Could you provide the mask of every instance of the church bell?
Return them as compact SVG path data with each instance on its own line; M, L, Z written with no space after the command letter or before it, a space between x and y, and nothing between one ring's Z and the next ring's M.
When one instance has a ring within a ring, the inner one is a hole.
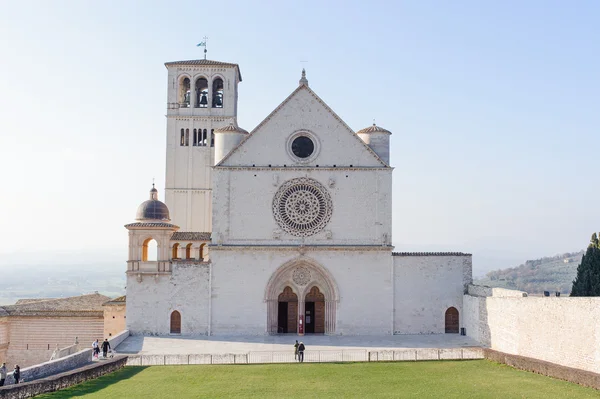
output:
M200 101L200 105L202 105L206 106L208 104L207 97L206 93L202 93L202 96Z

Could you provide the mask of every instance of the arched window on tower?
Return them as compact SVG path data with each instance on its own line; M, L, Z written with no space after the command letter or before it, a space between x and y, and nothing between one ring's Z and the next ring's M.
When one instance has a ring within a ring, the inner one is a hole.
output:
M197 129L193 129L193 146L197 146L198 144L198 138Z
M214 129L211 129L210 140L210 147L214 147Z
M143 242L142 251L142 261L146 262L147 261L157 261L158 257L158 246L156 241L152 238L148 238Z
M190 106L190 79L186 77L181 80L179 97L180 107L186 108Z
M212 97L212 107L215 108L222 108L223 106L223 81L221 78L217 78L213 80Z
M185 144L185 132L183 128L181 129L180 142L180 146L184 146Z
M198 108L206 108L208 105L208 82L206 78L198 78L195 83L195 92L196 98L195 106Z
M189 146L189 129L186 129L185 132L185 146Z
M206 146L207 144L207 129L203 129L202 134L201 140L201 144L199 145Z

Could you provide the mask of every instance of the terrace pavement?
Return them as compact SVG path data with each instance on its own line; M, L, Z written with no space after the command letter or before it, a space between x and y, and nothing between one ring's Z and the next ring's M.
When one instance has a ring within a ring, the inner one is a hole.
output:
M480 347L481 345L471 338L457 334L404 335L382 336L337 336L311 335L299 336L295 334L287 335L259 336L143 336L130 336L115 349L120 354L142 354L146 355L163 354L213 354L244 353L260 351L271 351L275 352L292 350L295 340L302 341L309 350L378 350L428 348L449 348Z

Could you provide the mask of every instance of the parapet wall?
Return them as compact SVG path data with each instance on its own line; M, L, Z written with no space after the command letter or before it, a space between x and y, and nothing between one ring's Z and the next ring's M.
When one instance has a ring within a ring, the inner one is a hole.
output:
M481 296L465 295L463 302L463 322L467 335L478 341L483 345L497 351L541 360L569 367L600 373L600 301L600 297L523 297L521 291L505 292L510 290L498 291L499 297L494 290L491 296ZM469 287L469 293L480 293L484 291Z

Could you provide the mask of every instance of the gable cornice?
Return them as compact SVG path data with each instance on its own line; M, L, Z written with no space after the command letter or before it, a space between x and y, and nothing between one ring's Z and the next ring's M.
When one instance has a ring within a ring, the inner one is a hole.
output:
M382 160L347 124L309 87L306 85L299 85L293 92L260 123L231 151L216 165L216 167L223 166L223 163L227 161L235 153L243 146L246 141L251 139L255 133L264 125L284 106L299 92L304 89L318 101L333 117L355 137L371 155L375 157L385 168L390 166Z

